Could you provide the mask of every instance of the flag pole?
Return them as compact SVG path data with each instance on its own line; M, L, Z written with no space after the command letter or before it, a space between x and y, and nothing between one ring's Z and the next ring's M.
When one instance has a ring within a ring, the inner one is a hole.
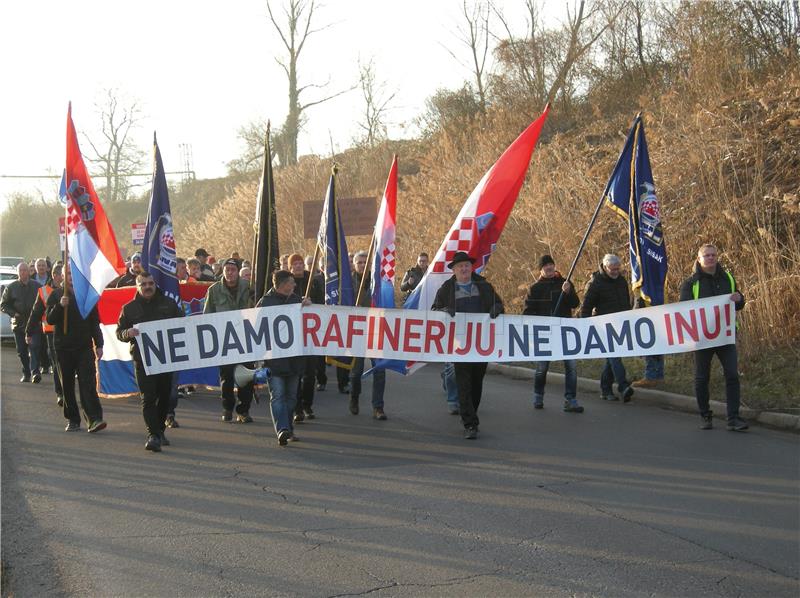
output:
M372 240L370 244L366 258L366 262L365 269L362 275L356 300L356 306L360 306L360 301L364 287L364 284L367 277L367 265L371 264L372 257L374 252L373 250L375 245L374 233Z
M304 299L308 299L310 294L311 289L314 275L314 270L316 267L320 251L320 246L317 242L316 245L312 263L311 268L309 272L309 279L305 290Z
M571 279L578 261L587 241L589 235L596 221L602 206L607 196L610 184L610 180L600 199L588 226L577 252L566 277L566 281L571 283ZM551 313L554 317L558 312L564 296L563 289L559 295L557 302ZM617 166L622 158L622 153L621 153L612 172L616 171ZM641 110L634 119L634 123L642 116Z

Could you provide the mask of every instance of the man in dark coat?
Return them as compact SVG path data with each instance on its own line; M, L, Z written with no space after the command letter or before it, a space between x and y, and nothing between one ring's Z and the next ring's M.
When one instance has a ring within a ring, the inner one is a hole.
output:
M579 306L580 300L571 283L565 280L556 269L553 258L549 255L544 255L539 259L540 278L530 286L526 297L523 315L552 316L571 319L573 310ZM576 400L577 384L577 361L573 359L563 360L565 372L565 399L563 407L564 412L582 413L584 409ZM550 361L539 361L536 365L534 381L534 408L542 409L547 374ZM554 308L559 305L557 314Z
M54 326L53 341L56 353L64 397L64 416L68 421L65 431L80 431L81 416L76 399L75 390L75 379L77 374L80 396L80 404L88 424L88 433L95 433L106 428L102 409L96 388L96 369L95 358L102 358L104 342L100 328L98 311L96 305L85 319L81 317L73 290L70 269L66 266L63 286L52 291L48 297L46 307L46 321Z
M695 367L695 393L702 421L701 429L707 430L712 429L713 414L709 408L709 384L711 362L715 354L722 365L726 385L727 427L728 431L746 431L749 426L740 416L740 385L738 371L736 344L730 344L694 351ZM680 301L684 301L721 295L730 295L730 300L734 302L736 312L745 307L745 298L739 290L733 276L718 263L718 250L713 244L705 244L699 248L692 276L683 282L680 292Z
M464 252L457 252L447 267L454 272L453 276L442 284L437 293L431 309L446 312L455 317L455 312L478 313L488 313L492 319L505 312L503 302L490 283L483 277L473 272L474 259ZM464 427L464 438L469 439L477 439L479 423L477 412L481 400L483 381L487 366L487 362L455 362L455 373L458 390L460 413Z
M270 409L274 427L278 442L281 446L285 446L289 440L298 440L294 434L293 417L297 400L297 389L300 378L306 370L306 363L307 357L299 357L279 358L265 361L265 367L270 368L270 377L268 382L270 393ZM310 299L304 299L295 293L296 281L292 274L284 270L275 270L273 274L273 287L259 301L255 307L271 307L301 303L306 306L311 304Z
M37 383L41 381L41 375L39 371L38 344L29 345L26 341L26 329L29 317L38 296L39 284L30 277L30 269L26 263L22 262L17 267L18 279L5 286L0 303L0 310L10 316L17 352L22 368L22 375L20 382L32 382Z
M580 317L588 317L614 313L631 309L630 293L627 280L621 274L621 262L615 254L606 254L603 259L599 270L594 273L587 284L583 302L580 312ZM625 403L629 402L634 394L634 390L627 379L625 367L620 357L607 358L600 380L602 399L610 401L620 400L613 392L613 383L616 379L619 392Z
M152 276L149 272L141 271L136 278L137 293L131 301L123 306L118 321L116 336L121 342L130 342L130 349L134 364L135 378L140 391L143 416L148 436L145 445L146 450L160 452L162 447L171 444L164 435L165 423L169 407L173 376L172 372L150 375L146 374L139 347L135 340L140 333L136 325L141 323L184 316L183 312L174 300L167 297L157 288Z
M418 256L416 265L407 270L402 280L400 288L401 292L405 293L405 300L412 293L421 281L428 267L429 257L427 253L421 252Z

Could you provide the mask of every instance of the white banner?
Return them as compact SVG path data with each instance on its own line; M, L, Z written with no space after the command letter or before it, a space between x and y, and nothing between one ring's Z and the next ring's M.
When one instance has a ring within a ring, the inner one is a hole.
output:
M444 312L299 305L233 311L144 323L137 326L141 333L137 340L148 374L304 355L359 356L421 362L484 362L542 361L670 354L735 343L735 314L733 302L726 295L582 319L568 319L504 314L493 320L486 314L456 314L455 318Z

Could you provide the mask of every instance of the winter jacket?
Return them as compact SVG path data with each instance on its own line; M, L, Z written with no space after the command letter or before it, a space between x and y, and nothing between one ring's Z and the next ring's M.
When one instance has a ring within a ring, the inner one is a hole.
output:
M610 277L601 264L600 270L594 273L586 286L583 302L580 311L580 317L590 317L594 315L601 315L630 310L632 305L627 280L621 274L615 279Z
M364 283L364 287L362 291L360 300L358 303L358 307L371 307L371 278L368 278ZM358 298L358 294L361 283L362 275L357 272L352 272L353 296L355 302ZM368 272L366 276L370 276Z
M400 290L408 295L410 295L418 285L424 275L424 271L420 267L416 265L406 271L401 283Z
M324 277L321 277L315 274L312 279L309 297L313 304L325 304L325 292ZM296 286L295 293L304 298L307 289L309 277L312 274L308 271L304 271L302 277L295 277Z
M13 331L24 331L27 325L32 310L37 298L40 285L31 278L24 284L19 280L15 280L6 286L0 300L0 311L7 314L11 317L11 322Z
M110 287L117 288L136 286L136 278L137 274L132 272L131 270L127 270L126 273L110 283L108 286Z
M561 288L565 280L560 273L556 272L555 276L551 278L540 277L536 282L529 287L525 302L524 315L550 316L554 315L564 318L572 317L572 310L579 306L580 301L573 285L570 292L562 298L558 314L552 314L562 292Z
M64 333L64 309L59 302L64 294L64 288L57 288L49 295L46 308L46 319L48 323L54 325L54 345L57 350L75 350L91 348L93 341L95 348L102 348L104 343L100 327L98 311L96 306L91 310L86 319L83 319L77 307L77 302L73 292L68 292L69 302L67 309L67 334Z
M46 285L37 291L37 297L26 325L26 336L31 336L36 333L42 332L49 333L53 333L53 326L46 322L46 303L47 299L54 289L51 285Z
M472 282L477 285L480 303L480 313L489 313L491 317L495 317L500 314L504 313L504 306L502 300L493 287L485 278L473 272L472 275ZM455 296L456 286L456 278L454 274L451 278L444 282L437 292L431 309L435 311L443 311L448 312L452 317L456 312L456 300Z
M698 262L695 262L693 275L683 282L680 291L680 301L685 301L695 299L694 287L697 282L697 298L705 298L715 296L733 294L735 291L741 293L737 286L734 277L724 268L718 263L714 274L708 274L703 271ZM735 303L735 308L737 312L745 307L745 300L743 294L741 301Z
M232 294L225 285L225 281L221 280L209 287L206 298L204 309L204 313L212 313L245 309L252 307L252 303L248 281L240 278L238 284L235 294Z
M184 317L183 311L174 301L166 296L157 288L154 295L148 302L138 291L133 299L122 307L118 321L116 333L118 340L130 343L130 352L134 361L141 363L142 361L138 345L135 341L135 337L128 337L127 330L140 323L179 317Z
M272 376L302 376L304 372L306 358L302 356L297 357L279 358L265 361L265 367L269 368ZM303 299L298 295L294 293L287 296L277 293L273 287L260 299L256 307L270 307L301 303Z

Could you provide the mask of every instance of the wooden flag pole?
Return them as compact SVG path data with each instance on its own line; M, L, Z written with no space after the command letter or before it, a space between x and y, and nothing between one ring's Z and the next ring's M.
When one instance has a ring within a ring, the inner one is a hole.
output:
M67 297L67 272L69 269L70 281L71 279L71 269L69 266L68 233L68 226L69 228L68 219L65 222L65 239L64 262L64 280L62 286L63 294L62 292L62 297ZM63 309L64 312L63 317L63 334L66 336L68 332L68 306Z
M360 302L365 283L371 262L374 252L373 250L375 245L375 240L374 235L371 243L368 250L365 268L360 281L359 287L355 304L357 307L360 306Z
M318 260L320 249L319 243L317 243L315 249L311 270L309 272L309 279L305 290L304 299L308 299L310 294L311 289L314 275L314 270L316 266Z

